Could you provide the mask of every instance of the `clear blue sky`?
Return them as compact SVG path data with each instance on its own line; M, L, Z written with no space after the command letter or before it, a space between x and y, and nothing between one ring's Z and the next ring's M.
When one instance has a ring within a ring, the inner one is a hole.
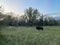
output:
M0 0L0 4L3 4L6 10L11 11L13 11L19 13L23 13L24 10L29 7L37 8L41 13L46 14L55 13L57 13L55 12L60 13L60 0Z

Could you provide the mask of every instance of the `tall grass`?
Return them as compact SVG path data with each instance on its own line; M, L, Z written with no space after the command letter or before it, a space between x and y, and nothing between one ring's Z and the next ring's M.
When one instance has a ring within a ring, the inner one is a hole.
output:
M4 38L0 40L0 45L60 45L60 27L58 26L51 26L53 27L49 26L43 28L45 29L42 31L41 30L39 31L35 29L37 28L33 27L22 27L24 26L19 27L9 26L8 27L4 27L4 29L2 26L1 33L3 36L4 34Z

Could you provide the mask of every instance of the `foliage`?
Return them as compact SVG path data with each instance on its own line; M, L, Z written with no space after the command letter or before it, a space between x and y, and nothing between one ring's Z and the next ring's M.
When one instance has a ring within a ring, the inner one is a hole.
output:
M41 13L37 10L39 9L35 9L31 7L29 7L29 8L25 10L24 15L22 15L22 17L18 19L16 17L12 17L13 13L10 13L10 16L8 13L4 14L2 10L0 13L0 26L5 25L9 26L7 25L14 26L22 26L20 25L24 26L28 25L29 26L38 26L36 25L43 26L52 26L56 25L56 26L60 25L60 20L56 20L52 17L48 17L44 18L46 16L42 14L41 16ZM2 9L1 7L0 9ZM2 19L2 20L1 21L1 19Z
M37 9L32 9L34 8L30 7L29 8L25 10L25 15L26 15L28 19L28 23L32 25L33 25L34 22L36 22L36 19L38 15L40 15Z

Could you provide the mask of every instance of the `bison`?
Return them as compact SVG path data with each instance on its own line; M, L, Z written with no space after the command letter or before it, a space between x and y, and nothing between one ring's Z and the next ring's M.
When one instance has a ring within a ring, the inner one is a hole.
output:
M39 26L37 26L36 29L38 30L42 30L43 32L43 27Z

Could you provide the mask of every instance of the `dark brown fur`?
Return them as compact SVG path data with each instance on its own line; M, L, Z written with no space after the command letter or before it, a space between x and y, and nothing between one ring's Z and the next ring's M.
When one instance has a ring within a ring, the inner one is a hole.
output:
M39 30L43 30L43 27L37 26L36 29Z

